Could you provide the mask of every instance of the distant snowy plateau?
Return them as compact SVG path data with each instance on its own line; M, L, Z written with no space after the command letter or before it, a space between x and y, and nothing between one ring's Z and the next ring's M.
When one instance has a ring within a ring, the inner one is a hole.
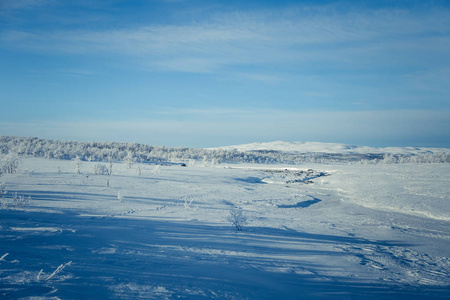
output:
M292 164L212 163L201 159L180 161L188 165L110 161L68 160L21 156L14 172L4 172L0 177L0 299L381 299L450 299L450 163L359 164L320 164L316 163ZM353 147L339 144L274 142L225 147L227 150L347 153L386 153L399 154L449 152L448 149Z
M429 153L440 153L438 152L450 153L450 149L446 148L407 147L388 147L384 148L380 147L358 146L349 145L337 143L307 142L294 142L276 141L274 142L253 143L240 145L219 147L210 149L218 149L242 151L242 152L251 151L275 151L295 153L321 153L344 154L381 154L404 155L413 155Z

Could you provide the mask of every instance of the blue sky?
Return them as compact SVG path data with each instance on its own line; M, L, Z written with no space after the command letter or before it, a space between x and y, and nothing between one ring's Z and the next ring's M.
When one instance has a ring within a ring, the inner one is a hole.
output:
M207 147L274 140L336 142L360 145L450 147L450 5L448 1L234 1L156 0L152 1L98 0L1 0L0 8L0 135L34 136L53 139L139 142L157 145Z

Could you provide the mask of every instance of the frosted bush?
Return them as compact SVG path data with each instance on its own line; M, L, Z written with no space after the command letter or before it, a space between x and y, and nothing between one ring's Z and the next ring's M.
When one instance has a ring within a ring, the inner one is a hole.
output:
M139 177L140 176L142 175L143 163L142 165L143 160L141 159L139 159L138 161L137 168Z
M4 209L8 207L7 206L6 199L4 199L4 196L7 192L4 186L0 183L0 209Z
M8 207L8 205L6 199L2 198L0 198L0 209L7 209Z
M23 172L24 175L26 175L30 176L34 174L34 170L29 170L26 168Z
M11 207L23 207L29 204L32 200L30 196L28 197L24 197L26 196L18 195L16 191L9 200L5 197L6 192L4 188L0 187L0 209L7 209Z
M107 167L104 165L100 164L96 164L95 166L94 164L94 173L97 175L109 175L109 171Z
M1 200L2 196L6 194L7 192L6 188L4 184L0 183L0 198Z
M11 174L16 173L19 163L19 159L17 155L12 153L9 154L1 158L0 159L0 174L5 173Z
M112 176L110 175L112 175L112 170L113 164L111 160L109 162L109 166L108 175Z
M25 197L17 194L17 192L16 192L13 197L13 207L23 207L29 204L31 200L31 197Z
M76 156L73 160L75 169L75 173L77 174L81 174L81 160L79 156Z
M230 211L230 215L228 217L228 221L235 227L237 231L241 231L243 230L243 226L247 224L247 220L246 216L244 212L241 208L235 208L235 207Z
M191 205L194 199L193 196L189 195L184 195L186 196L183 196L179 199L182 200L184 203L184 208L188 210L190 210Z
M119 201L119 202L123 202L124 197L120 191L119 191L117 195L117 197Z
M131 151L130 151L126 154L128 155L124 158L123 163L126 164L129 169L131 169L131 168L133 164L136 160L136 159Z

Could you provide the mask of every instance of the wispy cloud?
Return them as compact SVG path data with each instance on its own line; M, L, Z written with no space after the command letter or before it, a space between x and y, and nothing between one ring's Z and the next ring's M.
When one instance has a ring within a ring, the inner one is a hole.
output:
M170 115L174 116L179 115L185 115L210 116L214 116L214 117L218 116L241 115L246 115L250 112L247 110L241 109L219 108L207 108L209 109L201 108L178 108L176 109L165 110L159 111L155 111L152 113L159 115Z
M132 28L97 30L54 30L50 31L28 30L17 30L3 31L0 38L0 46L32 51L85 55L121 55L124 59L131 58L142 60L150 68L187 72L213 72L231 66L257 66L263 64L278 68L296 67L318 63L345 65L355 68L365 68L371 63L404 63L408 59L410 64L424 53L442 53L450 44L450 11L429 10L422 13L419 20L416 12L402 10L356 11L340 14L327 7L319 9L298 9L244 13L232 13L210 16L200 22L184 25L143 25ZM272 80L260 76L260 80Z
M0 11L5 10L26 9L30 9L35 7L49 4L50 2L54 2L54 0L3 0L1 1L0 2Z
M69 76L67 77L78 77L91 76L95 74L95 72L93 71L82 69L53 69L49 70L45 69L46 70L40 69L30 69L27 71L31 74L46 75Z
M6 84L2 91L9 107L0 128L3 134L47 136L56 138L133 140L154 143L147 136L160 143L188 145L201 140L204 146L268 140L334 141L365 144L364 139L381 139L402 140L432 136L442 140L449 138L445 129L450 127L448 118L450 65L450 10L448 5L428 5L416 0L414 6L386 4L385 9L377 5L355 4L345 6L340 1L325 5L319 4L266 4L231 5L220 9L224 2L203 5L190 1L180 4L141 1L140 6L157 10L140 11L141 7L122 0L103 1L87 0L61 2L53 0L0 1L2 17L0 25L0 51L6 58L2 74ZM24 112L34 120L67 120L53 123L5 123L6 120L23 119ZM68 108L67 101L80 103Z

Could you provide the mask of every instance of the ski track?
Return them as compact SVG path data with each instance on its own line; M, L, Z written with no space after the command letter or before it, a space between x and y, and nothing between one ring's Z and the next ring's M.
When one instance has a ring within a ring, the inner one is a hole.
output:
M27 207L11 207L0 210L0 299L299 299L349 299L447 299L450 288L450 245L447 178L450 170L448 165L361 166L317 165L281 167L269 171L264 166L196 167L181 168L176 166L159 167L145 166L140 177L135 170L116 163L113 176L93 175L91 169L94 163L82 162L82 174L74 174L72 162L29 158L21 162L21 168L35 171L4 175L0 179L10 191L33 198ZM242 232L236 232L226 220L232 207L242 208L248 221ZM118 192L124 196L119 201Z

